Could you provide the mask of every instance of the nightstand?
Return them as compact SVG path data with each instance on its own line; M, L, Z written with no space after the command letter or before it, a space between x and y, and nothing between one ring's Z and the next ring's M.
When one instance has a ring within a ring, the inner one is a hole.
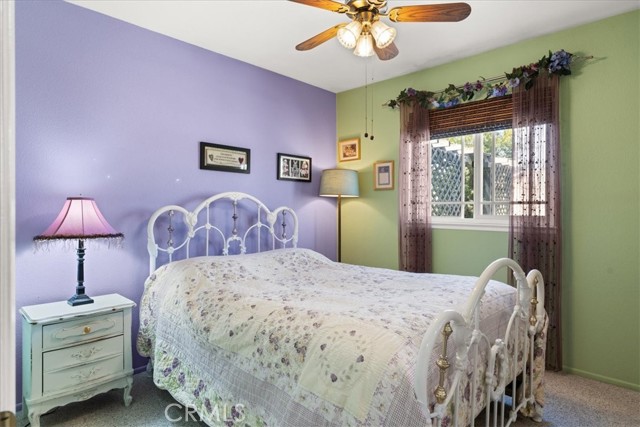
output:
M130 392L133 380L131 340L131 312L135 302L116 294L94 297L94 303L72 307L65 301L22 307L19 311L22 316L22 362L23 414L27 414L32 427L39 427L39 417L54 407L88 399L95 395L117 388L124 388L124 402L127 407L131 401Z

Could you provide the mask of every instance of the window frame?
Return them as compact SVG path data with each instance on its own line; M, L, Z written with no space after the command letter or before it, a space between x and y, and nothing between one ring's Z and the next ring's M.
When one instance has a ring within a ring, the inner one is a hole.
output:
M478 131L473 133L474 166L473 173L473 187L474 185L473 209L474 217L470 218L447 216L431 216L431 224L434 229L474 230L481 231L495 231L506 232L509 228L509 215L487 215L482 213L483 207L483 188L482 182L484 165L483 160L484 151L482 134L486 133L499 131L499 129L493 130ZM464 215L464 206L469 203L464 201L464 193L460 202L462 215ZM464 191L464 161L461 161L463 172L461 176L462 181L461 184ZM495 163L495 136L492 148L492 157ZM429 145L433 144L442 139L446 139L446 137L429 140ZM464 156L464 144L461 144L463 148L461 155ZM513 142L513 129L509 127L512 132L512 144ZM498 202L493 201L488 203L494 204ZM495 182L495 177L491 182Z

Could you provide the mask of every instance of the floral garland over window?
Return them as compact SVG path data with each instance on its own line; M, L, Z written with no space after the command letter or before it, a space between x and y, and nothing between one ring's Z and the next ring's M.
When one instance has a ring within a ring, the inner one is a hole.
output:
M589 59L593 57L579 57L564 50L560 50L553 53L551 51L535 63L514 68L511 73L506 73L502 76L488 79L483 78L478 80L474 83L468 82L461 86L450 85L444 90L437 92L433 92L409 88L402 90L396 99L388 101L385 105L394 108L400 104L416 102L424 108L433 109L451 107L471 100L480 93L486 93L485 99L503 96L509 93L514 88L523 84L527 90L532 87L540 73L545 71L550 74L565 75L571 75L571 63L578 59Z

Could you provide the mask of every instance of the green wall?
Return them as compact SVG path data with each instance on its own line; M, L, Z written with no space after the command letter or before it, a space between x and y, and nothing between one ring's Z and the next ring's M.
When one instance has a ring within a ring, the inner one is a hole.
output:
M380 106L404 88L439 90L451 83L459 84L479 78L500 75L514 67L535 61L551 50L564 49L578 55L593 55L594 59L575 67L573 76L561 78L561 117L563 216L563 335L564 369L569 372L640 390L640 150L640 82L640 11L629 13L509 46L369 86L369 97L373 93L375 141L364 139L365 88L339 93L337 99L337 135L339 139L361 136L361 160L341 163L340 167L356 169L360 172L361 198L343 201L343 262L392 268L398 268L397 191L373 191L372 165L376 160L393 160L398 162L399 112ZM438 273L477 274L493 259L507 255L507 233L436 229L433 236L434 270Z

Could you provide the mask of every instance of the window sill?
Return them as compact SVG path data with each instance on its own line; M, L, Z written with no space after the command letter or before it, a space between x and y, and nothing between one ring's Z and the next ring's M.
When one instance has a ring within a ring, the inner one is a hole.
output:
M431 224L433 229L471 230L476 231L487 231L508 232L509 228L509 224L508 220L486 220L448 218L432 218Z

